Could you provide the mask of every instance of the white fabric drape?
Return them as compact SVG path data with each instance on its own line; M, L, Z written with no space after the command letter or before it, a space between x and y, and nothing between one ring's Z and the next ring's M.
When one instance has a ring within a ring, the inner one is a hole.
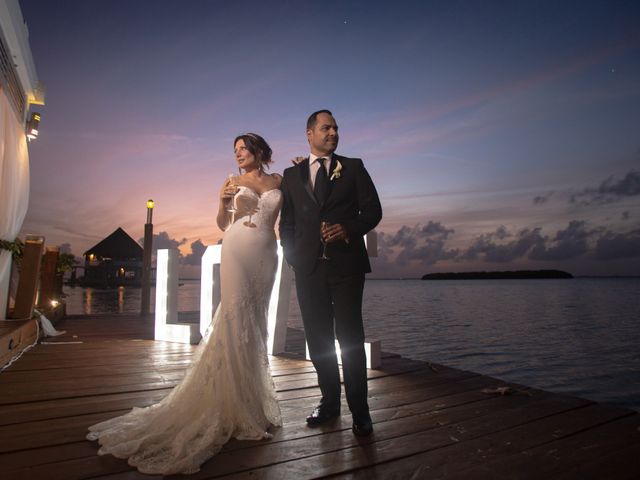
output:
M29 191L29 161L26 137L22 124L17 118L4 91L0 89L0 238L9 241L13 241L19 232L28 209ZM8 251L0 250L0 319L5 319L11 267L11 255Z

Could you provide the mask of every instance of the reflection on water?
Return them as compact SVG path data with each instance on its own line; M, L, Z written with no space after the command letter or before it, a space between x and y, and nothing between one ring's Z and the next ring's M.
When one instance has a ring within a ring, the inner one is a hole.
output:
M84 312L82 313L88 314L92 314L93 312L93 288L88 288L84 289Z
M118 289L118 312L120 313L124 313L124 299L125 287L123 286L119 286Z
M65 299L68 314L93 314L116 313L138 313L140 310L140 305L141 301L140 288L127 287L123 286L113 289L107 289L72 287L64 287L64 292L67 296Z
M134 314L140 312L141 300L141 288L122 286L114 289L105 289L64 286L66 309L68 314L92 314L121 313ZM199 301L200 291L199 281L181 281L178 291L178 311L197 311L200 307ZM155 310L155 288L152 287L150 304L151 312Z

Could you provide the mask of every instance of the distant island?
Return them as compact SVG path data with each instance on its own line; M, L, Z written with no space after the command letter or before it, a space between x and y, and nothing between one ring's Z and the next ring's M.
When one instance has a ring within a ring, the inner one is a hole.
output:
M497 279L560 279L575 278L570 273L558 270L520 270L518 271L495 271L487 272L483 271L477 272L458 272L436 273L425 274L421 280L454 280Z

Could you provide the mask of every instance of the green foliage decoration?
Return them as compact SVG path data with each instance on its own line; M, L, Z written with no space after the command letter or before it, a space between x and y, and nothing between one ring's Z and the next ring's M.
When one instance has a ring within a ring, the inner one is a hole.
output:
M18 237L13 242L5 240L0 239L0 250L5 250L10 252L14 261L19 262L23 256L24 244Z

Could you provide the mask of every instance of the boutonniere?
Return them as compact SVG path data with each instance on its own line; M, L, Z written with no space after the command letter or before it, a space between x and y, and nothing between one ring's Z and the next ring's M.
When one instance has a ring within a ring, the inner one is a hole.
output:
M330 176L330 180L339 179L341 175L342 166L340 162L341 161L337 161L336 166L332 172L332 175Z

